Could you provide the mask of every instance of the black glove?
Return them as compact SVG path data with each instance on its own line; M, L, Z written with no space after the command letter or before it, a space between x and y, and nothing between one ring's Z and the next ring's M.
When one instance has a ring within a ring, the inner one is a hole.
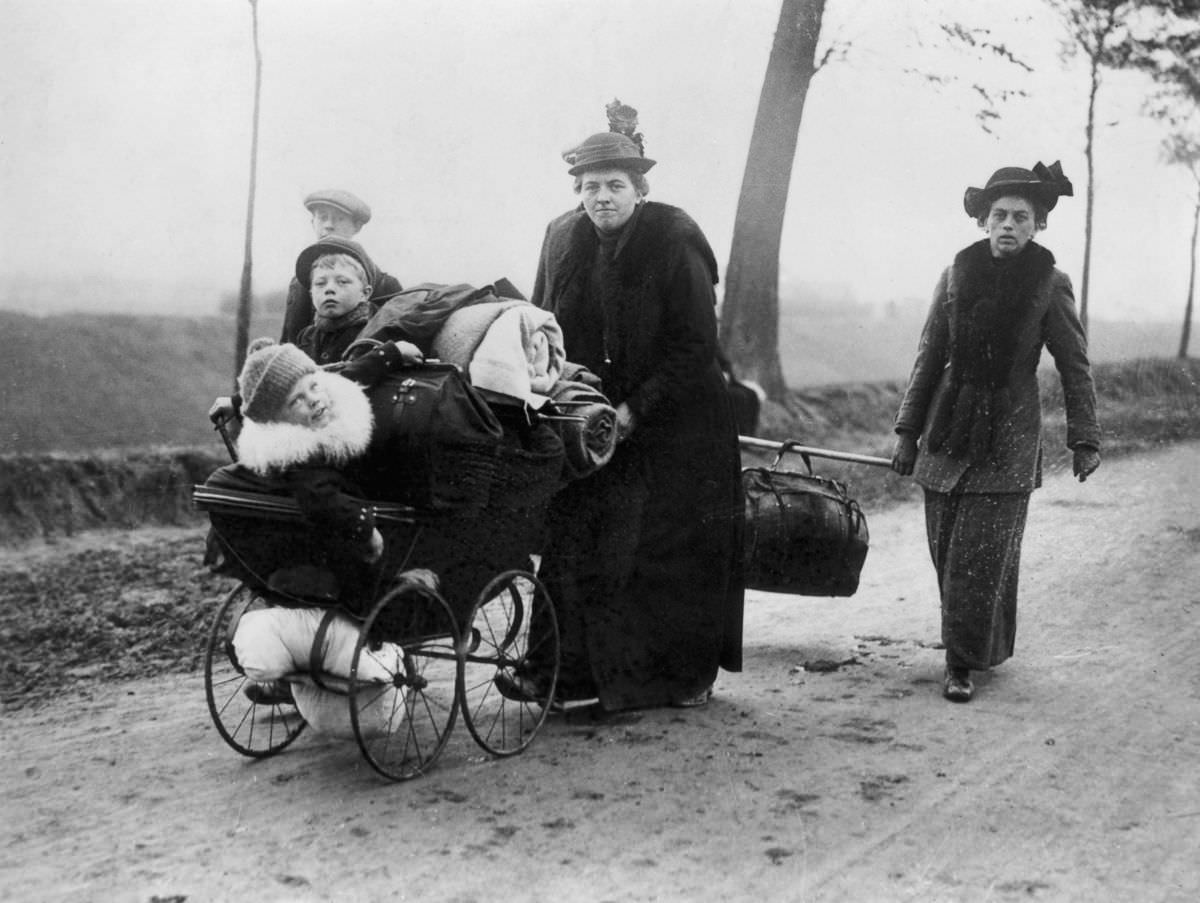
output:
M1078 478L1080 482L1084 482L1100 465L1101 459L1099 451L1093 447L1080 445L1073 448L1073 474Z

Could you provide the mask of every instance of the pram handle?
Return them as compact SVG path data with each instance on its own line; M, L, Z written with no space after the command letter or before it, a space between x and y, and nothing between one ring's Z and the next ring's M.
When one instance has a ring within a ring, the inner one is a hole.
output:
M238 419L237 413L224 413L218 412L212 416L215 430L219 432L232 462L236 462L238 459L236 445L231 438L228 426L233 421Z

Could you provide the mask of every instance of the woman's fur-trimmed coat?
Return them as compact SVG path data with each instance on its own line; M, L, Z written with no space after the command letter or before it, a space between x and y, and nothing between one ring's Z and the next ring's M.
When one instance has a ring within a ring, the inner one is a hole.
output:
M1054 266L1038 284L1032 298L1012 322L1013 361L1007 380L1012 409L999 425L994 443L995 460L973 463L969 456L953 457L944 449L936 453L929 449L929 433L941 410L951 403L954 382L949 368L951 336L956 336L957 300L968 279L962 255L943 272L938 282L908 384L895 421L896 432L907 431L921 436L914 477L921 486L939 492L1001 493L1029 492L1041 485L1042 466L1041 409L1037 372L1043 346L1049 350L1062 382L1067 420L1067 446L1084 445L1100 448L1100 433L1095 410L1095 394L1087 352L1086 336L1076 313L1070 278Z
M555 499L551 548L545 563L557 604L566 610L564 633L580 634L602 704L609 708L667 704L697 693L713 683L718 666L740 670L742 627L741 530L742 502L736 426L718 360L715 304L716 260L699 227L683 210L651 201L638 207L602 277L599 236L581 207L552 221L546 232L532 302L554 313L563 331L567 359L598 374L613 406L627 403L637 419L634 431L596 475L573 483ZM581 641L567 635L564 649Z

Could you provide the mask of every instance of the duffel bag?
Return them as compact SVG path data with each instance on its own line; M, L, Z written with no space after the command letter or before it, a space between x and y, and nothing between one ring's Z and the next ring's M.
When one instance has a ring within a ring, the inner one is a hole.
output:
M394 371L367 391L376 424L367 454L347 470L370 498L407 503L418 507L461 511L485 506L495 472L497 450L504 432L494 412L455 365L430 362Z
M841 482L814 475L808 455L802 455L808 473L779 470L780 460L791 443L785 443L771 467L746 467L741 474L745 499L744 563L746 587L757 590L815 596L849 596L855 594L870 543L865 514Z

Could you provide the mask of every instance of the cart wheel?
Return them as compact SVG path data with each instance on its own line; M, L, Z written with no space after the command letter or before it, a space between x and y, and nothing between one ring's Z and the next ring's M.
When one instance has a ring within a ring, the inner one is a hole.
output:
M550 712L559 673L559 634L552 601L543 584L533 574L521 571L510 571L499 574L485 587L471 611L464 642L459 689L464 721L478 744L496 756L517 754L528 746ZM514 678L520 678L524 692L515 692Z
M248 697L244 690L254 684L241 670L233 651L232 636L237 620L249 605L262 604L261 599L251 588L243 584L234 589L219 607L210 629L205 658L205 691L210 714L219 733L232 748L246 756L260 758L275 754L293 742L306 725L294 704L289 703L259 704Z
M458 631L450 608L440 596L426 587L408 583L391 590L377 603L362 626L354 651L348 686L351 720L357 742L370 765L383 776L397 781L410 779L426 771L445 747L457 716Z

